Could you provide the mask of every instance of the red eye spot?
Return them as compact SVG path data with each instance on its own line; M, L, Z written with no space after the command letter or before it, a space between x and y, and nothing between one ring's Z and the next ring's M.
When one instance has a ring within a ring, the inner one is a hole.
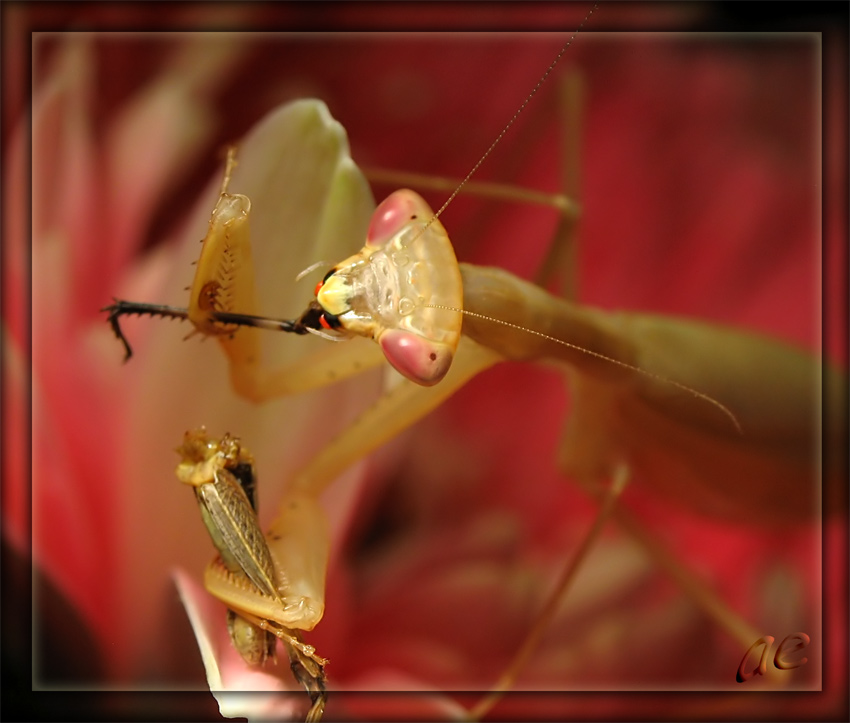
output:
M318 296L318 294L323 285L324 281L321 281L317 283L317 284L314 291L314 296Z
M331 330L332 327L330 326L323 313L323 315L320 316L319 320L320 324L324 329Z

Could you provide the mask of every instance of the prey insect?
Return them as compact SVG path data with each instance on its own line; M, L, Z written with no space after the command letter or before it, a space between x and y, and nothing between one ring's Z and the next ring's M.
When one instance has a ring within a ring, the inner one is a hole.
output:
M260 528L257 516L257 479L253 458L237 439L226 434L220 440L210 438L202 428L186 432L182 445L176 449L181 458L176 470L178 480L194 488L202 519L219 554L208 566L205 575L205 584L209 592L227 605L227 628L234 647L249 665L263 665L267 660L275 658L275 643L279 638L286 649L293 674L310 695L311 705L306 721L321 720L326 700L324 667L328 661L317 655L313 646L304 644L297 629L287 627L292 618L286 598L278 586L279 576L285 575L278 558ZM272 530L271 539L281 539Z
M403 288L404 276L390 283L389 304L375 308L369 327L393 366L407 378L388 391L353 430L340 437L293 478L289 494L315 498L345 467L438 404L469 377L503 359L550 359L569 364L576 405L563 448L561 468L589 487L614 477L619 469L675 479L678 485L702 497L715 511L748 517L765 502L778 515L806 514L806 468L809 462L808 422L789 414L789 434L780 433L756 411L763 398L783 389L783 400L804 401L810 390L804 379L811 360L778 342L704 324L649 315L605 313L566 302L504 272L461 264L444 269L455 299L439 304L425 294L409 295ZM315 366L303 370L298 384L290 373L257 375L256 356L250 348L249 327L298 326L299 320L265 320L257 315L250 300L236 304L230 300L254 287L246 265L235 264L238 271L229 281L215 277L228 248L241 254L248 246L242 219L249 211L244 205L240 214L211 221L187 315L203 333L216 334L229 357L236 388L251 399L264 399L280 389L306 389L329 380ZM408 192L399 192L379 207L364 250L339 266L318 288L316 302L322 305L300 327L331 335L363 322L363 300L368 298L369 284L359 284L358 270L379 267L381 246L389 250L384 259L408 251L404 240L418 250L445 233L438 221L432 221L424 233L421 227L436 215ZM670 376L670 358L683 359L686 385L724 400L722 381L694 361L711 353L719 370L734 365L741 377L737 380L756 400L738 413L745 433L742 437L720 407L681 395L667 383L634 368ZM755 384L768 359L782 359L783 383L766 389ZM382 357L364 348L358 364L335 365L337 377L351 374ZM747 483L754 478L777 480L785 494L771 498ZM144 310L121 302L111 309L114 324L121 314ZM672 451L654 456L660 438L673 438ZM437 329L446 336L432 335L426 320L442 317ZM568 339L600 356L555 342ZM700 603L710 600L703 590L691 594ZM394 327L393 316L412 323L409 327ZM395 259L395 272L415 262ZM462 305L457 301L456 280L460 279ZM739 636L746 639L753 630L746 628ZM741 368L738 357L753 361ZM460 328L456 348L453 329ZM219 200L223 209L230 199Z

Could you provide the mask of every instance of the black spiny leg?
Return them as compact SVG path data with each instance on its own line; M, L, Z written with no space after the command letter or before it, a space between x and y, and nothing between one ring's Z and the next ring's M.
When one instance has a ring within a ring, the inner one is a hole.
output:
M220 311L209 312L212 319L223 324L241 326L293 333L301 335L307 334L309 329L321 329L320 318L324 310L314 300L301 316L293 320L268 318L260 316ZM109 314L107 319L114 333L124 346L125 350L124 363L132 357L132 349L121 328L119 320L122 315L143 315L182 320L188 319L188 309L170 306L135 302L114 298L114 303L99 310Z

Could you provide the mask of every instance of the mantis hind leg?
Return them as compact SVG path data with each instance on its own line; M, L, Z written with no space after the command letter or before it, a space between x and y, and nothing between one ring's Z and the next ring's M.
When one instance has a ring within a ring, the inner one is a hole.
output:
M572 301L577 299L579 291L577 268L577 243L578 225L581 214L580 196L581 180L581 147L584 94L583 77L579 71L572 69L564 74L564 80L559 86L559 114L562 119L562 140L560 144L561 164L561 186L564 197L571 200L570 212L562 212L546 257L533 281L540 286L551 288L563 298Z
M535 284L549 288L562 297L572 301L576 298L578 286L576 258L577 234L581 211L579 199L580 177L581 124L584 90L581 72L572 68L566 72L564 80L559 85L559 103L558 114L563 131L558 149L560 174L559 191L554 194L511 184L475 181L463 182L459 179L374 168L364 168L363 173L371 183L393 187L410 187L419 190L428 190L477 196L495 201L534 205L553 209L558 215L556 227L534 280Z
M493 707L506 692L513 688L520 674L533 655L547 629L561 607L581 568L587 560L605 525L615 511L616 502L628 482L629 472L625 465L619 465L615 471L610 483L601 498L599 513L577 549L567 561L534 624L508 666L493 689L472 708L468 715L468 720L480 720Z

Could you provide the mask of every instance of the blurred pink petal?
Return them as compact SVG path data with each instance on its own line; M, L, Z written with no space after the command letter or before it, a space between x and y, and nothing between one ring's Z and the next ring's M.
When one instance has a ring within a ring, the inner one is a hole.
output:
M198 162L201 149L215 128L207 103L198 102L228 79L247 48L244 39L219 36L214 39L190 36L183 45L177 46L172 53L170 72L163 74L125 105L114 120L105 144L109 187L113 190L115 202L108 210L116 239L125 240L125 246L111 245L108 250L115 269L121 269L138 243L156 203L181 175ZM145 154L139 154L140 139L144 140Z
M122 482L116 455L118 447L113 409L119 408L129 379L120 379L113 365L105 365L104 345L93 344L80 330L108 295L109 266L102 250L109 245L121 246L122 239L111 231L103 209L109 207L112 188L97 175L102 172L91 125L91 42L81 35L59 46L58 57L53 58L55 71L35 98L33 116L33 351L33 475L37 514L34 526L34 557L90 620L99 622L104 631L116 629L122 616L109 573L124 564L115 545L119 487ZM87 425L77 423L84 399ZM158 152L154 138L147 150ZM82 486L72 480L86 480Z

